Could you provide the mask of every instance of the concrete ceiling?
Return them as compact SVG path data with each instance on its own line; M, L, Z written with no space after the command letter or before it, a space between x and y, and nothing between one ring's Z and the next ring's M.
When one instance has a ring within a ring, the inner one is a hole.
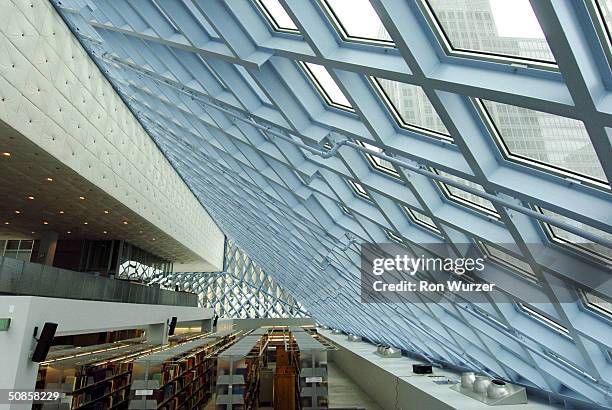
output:
M166 259L178 262L204 262L197 255L106 193L4 123L0 122L0 237L38 239L44 231L53 231L58 233L60 239L122 239Z

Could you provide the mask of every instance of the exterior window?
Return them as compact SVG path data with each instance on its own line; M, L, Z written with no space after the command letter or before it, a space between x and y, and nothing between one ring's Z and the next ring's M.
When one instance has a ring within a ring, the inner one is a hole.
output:
M348 180L349 183L352 188L357 195L368 200L371 200L371 198L365 189L362 185L354 181L350 180Z
M378 90L385 103L389 108L396 120L400 126L426 135L432 137L452 141L452 138L422 88L418 86L385 79L376 78L372 77L372 82Z
M526 314L530 316L541 323L558 332L569 337L569 333L568 329L555 321L540 313L536 311L527 305L523 303L518 303L520 310Z
M352 215L351 211L345 206L344 205L340 205L341 210L347 215Z
M477 243L486 257L493 262L501 266L505 267L514 272L517 272L531 281L537 282L537 278L535 274L531 269L529 264L518 258L495 247L482 242Z
M422 0L423 10L433 26L447 53L459 56L509 62L530 63L549 68L555 68L555 61L535 14L528 0L515 0L511 1L497 0L480 1L466 0Z
M441 234L435 223L431 218L421 212L412 209L405 206L403 206L405 211L411 220L413 222L437 234Z
M595 258L606 264L612 264L612 249L586 239L563 229L541 221L541 223L550 240L561 245L568 247ZM535 209L546 215L585 230L591 233L606 239L612 240L612 234L607 233L598 229L574 220L551 211L540 208Z
M370 154L366 153L365 155L372 166L375 169L395 177L400 177L398 172L391 162L385 160ZM370 150L375 151L381 153L385 151L378 147L368 144L364 142L358 141L359 144Z
M31 259L33 244L33 240L0 240L0 256L12 258L24 261L30 261Z
M572 177L601 186L608 187L608 182L585 127L581 121L515 106L489 101L481 100L480 104L505 157L520 162L549 171Z
M386 235L393 241L398 243L403 244L404 242L402 238L397 234L391 231L387 230L385 230Z
M331 19L338 29L340 33L345 40L349 40L372 43L377 43L387 45L393 45L393 42L369 0L322 0L323 7L328 13Z
M436 182L446 197L453 201L469 207L478 211L499 219L499 215L490 201L476 195L470 193L458 188L451 186L437 180ZM439 170L433 169L433 171L440 175L454 180L463 184L467 185L480 191L485 192L481 186L477 184L459 177Z
M610 61L612 62L612 2L609 0L591 0L586 2L595 24L595 26L601 39L602 44Z
M287 32L294 34L299 34L299 31L294 22L283 7L278 0L255 0L255 2L263 13L272 26L276 31Z
M308 76L313 82L326 101L329 105L349 111L354 111L350 103L331 76L325 67L321 65L306 62L301 64Z
M581 295L586 306L590 309L605 316L609 319L612 319L612 303L592 293L585 291L581 291Z

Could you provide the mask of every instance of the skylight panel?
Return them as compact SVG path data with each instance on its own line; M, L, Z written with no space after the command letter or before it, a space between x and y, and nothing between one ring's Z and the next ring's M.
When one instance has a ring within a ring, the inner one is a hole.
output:
M467 56L476 56L498 60L515 60L538 63L554 67L555 61L535 14L528 0L492 0L484 1L462 0L422 0L426 10L442 41L443 46L452 54Z
M526 164L576 178L603 186L609 186L608 182L585 127L581 121L529 109L495 102L482 100L482 105L500 145L503 153L506 157Z
M344 39L351 40L394 44L378 15L372 6L369 0L322 0L325 7L332 20L338 28Z
M598 296L593 293L586 291L582 291L581 293L585 304L588 308L607 317L608 319L612 319L612 303Z
M305 71L314 83L325 99L328 104L349 111L354 111L350 103L338 86L325 67L321 65L305 62L301 64L304 67Z
M365 189L362 185L352 180L348 180L349 183L351 187L357 195L368 200L371 200L371 198Z
M442 182L436 181L444 193L449 199L496 218L499 218L499 215L490 201L481 197ZM467 185L480 191L485 192L482 186L463 178L438 170L432 170L442 176L452 179L457 182Z
M595 258L607 264L612 264L612 249L586 239L580 236L560 228L544 222L541 222L549 238L554 242ZM597 236L608 240L612 240L612 235L606 232L545 209L538 208L539 211L546 215L585 230Z
M515 257L512 255L486 243L482 242L478 242L479 246L488 259L499 265L500 265L520 274L530 280L538 282L535 274L532 270L529 264L520 259Z
M404 210L412 221L417 224L437 234L441 234L435 223L431 218L421 212L417 211L403 205Z
M293 33L299 33L298 28L292 19L283 7L278 0L254 0L270 23L275 30Z
M402 238L396 233L392 231L388 230L385 229L385 232L388 238L395 242L402 244L404 244L404 242Z
M420 132L438 138L448 140L452 140L445 126L422 88L418 86L385 79L373 78L374 83L380 92L383 99L396 119L400 126Z
M564 335L569 336L569 330L565 327L553 320L535 310L527 305L523 303L518 303L520 310L522 311L536 320L554 330Z
M591 0L595 12L594 19L601 30L602 41L607 49L610 58L612 51L612 1L608 0Z
M390 161L385 160L373 155L365 153L365 155L372 166L376 169L395 177L399 177L399 173ZM361 145L370 150L375 151L383 154L384 150L378 147L368 144L364 142L358 141Z

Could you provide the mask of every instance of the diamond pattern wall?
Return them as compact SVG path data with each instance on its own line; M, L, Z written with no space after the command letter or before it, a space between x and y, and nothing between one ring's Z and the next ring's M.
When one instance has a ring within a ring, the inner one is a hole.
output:
M321 323L380 342L398 346L428 360L483 372L547 393L556 404L609 407L612 376L610 290L612 203L610 199L612 121L610 16L602 0L517 0L511 13L495 10L502 2L451 0L439 1L353 0L349 9L340 1L154 0L135 3L97 0L52 1L88 52L211 215L230 239ZM397 241L418 254L432 243L448 243L461 256L464 243L476 244L487 258L486 271L474 280L495 282L499 290L495 300L477 304L444 295L441 303L365 304L359 296L359 243ZM537 28L528 33L511 33L529 22ZM518 11L521 24L499 20ZM531 250L536 245L546 248L546 257ZM362 10L359 22L350 8ZM537 302L524 295L538 293Z

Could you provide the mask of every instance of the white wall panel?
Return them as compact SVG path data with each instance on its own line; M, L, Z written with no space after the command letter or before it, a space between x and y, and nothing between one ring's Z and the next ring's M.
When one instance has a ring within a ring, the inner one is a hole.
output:
M222 267L224 235L135 118L72 34L61 18L47 1L40 0L0 1L0 15L4 24L0 27L0 119L56 158L191 250L218 268Z

